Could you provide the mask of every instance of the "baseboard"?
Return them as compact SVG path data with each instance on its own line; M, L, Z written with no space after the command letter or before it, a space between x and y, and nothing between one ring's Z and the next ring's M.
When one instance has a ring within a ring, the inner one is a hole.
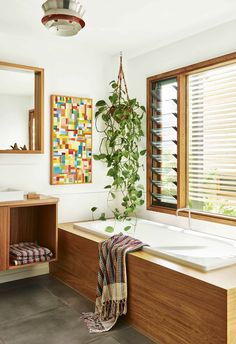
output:
M41 264L30 267L25 266L16 270L9 270L5 272L1 272L0 275L0 284L16 280L28 278L46 274L50 273L49 272L49 264L47 263L39 263Z

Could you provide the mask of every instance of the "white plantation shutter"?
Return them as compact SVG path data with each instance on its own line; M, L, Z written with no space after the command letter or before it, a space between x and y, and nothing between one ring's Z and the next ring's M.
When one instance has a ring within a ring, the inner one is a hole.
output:
M188 167L188 177L189 183L188 187L189 204L192 209L197 209L220 214L236 216L236 63L208 70L188 76L188 92L189 136Z

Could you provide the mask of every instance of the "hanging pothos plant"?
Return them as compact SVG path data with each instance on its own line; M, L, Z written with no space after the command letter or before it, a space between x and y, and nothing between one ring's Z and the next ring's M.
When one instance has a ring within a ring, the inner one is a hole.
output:
M140 178L139 174L140 162L140 156L146 155L146 150L140 150L139 143L144 135L142 127L142 120L145 113L145 107L140 105L136 98L130 100L129 96L122 65L122 55L120 61L120 67L118 77L118 81L111 81L112 91L108 102L104 100L99 100L96 105L97 109L95 116L96 127L97 131L104 134L99 149L99 154L93 155L93 159L102 161L107 164L108 170L107 175L113 179L111 184L104 187L109 190L108 195L108 205L117 198L121 193L121 207L112 209L115 219L120 220L129 220L131 216L134 216L138 207L144 204L143 186L139 182ZM98 219L102 220L106 220L106 216L103 212ZM115 230L111 227L106 227L108 232ZM98 207L94 207L91 209L94 214ZM128 226L124 229L127 231L132 227ZM97 126L104 128L101 130Z

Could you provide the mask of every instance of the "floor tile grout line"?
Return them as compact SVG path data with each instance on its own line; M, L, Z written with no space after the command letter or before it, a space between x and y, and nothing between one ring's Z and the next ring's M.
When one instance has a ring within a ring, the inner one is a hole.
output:
M29 319L35 319L40 316L54 311L63 307L65 307L65 305L61 305L58 307L53 307L49 309L42 311L37 312L37 313L26 316L21 317L13 320L9 323L9 320L8 323L1 323L0 326L0 331L2 327L4 330L5 328L9 328L17 324L22 323L28 320ZM1 341L0 343L1 344Z

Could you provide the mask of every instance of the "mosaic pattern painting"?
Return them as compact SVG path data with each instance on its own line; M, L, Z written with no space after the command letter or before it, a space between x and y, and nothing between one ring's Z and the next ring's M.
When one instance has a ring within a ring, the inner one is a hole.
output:
M52 108L52 136L51 179L51 183L55 185L68 184L72 184L91 183L92 179L92 99L60 96L51 96Z

